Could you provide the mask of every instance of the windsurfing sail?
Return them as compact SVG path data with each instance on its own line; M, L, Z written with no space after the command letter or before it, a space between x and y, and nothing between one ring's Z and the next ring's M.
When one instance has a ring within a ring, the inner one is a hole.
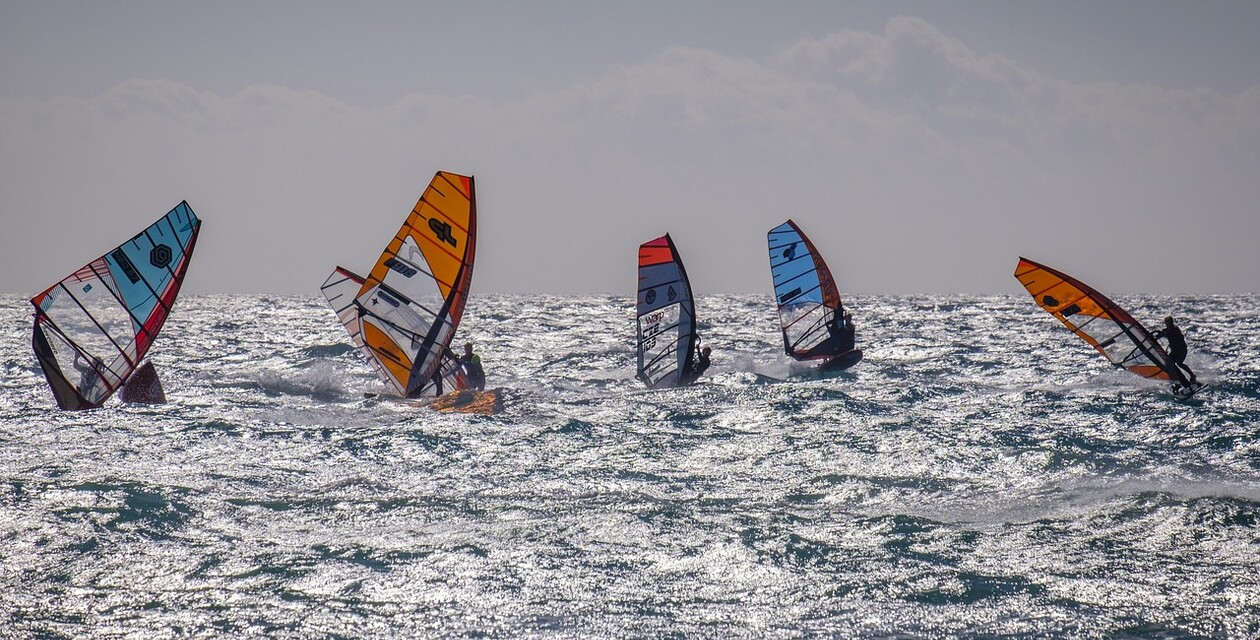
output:
M200 228L200 221L185 201L125 243L94 260L30 300L35 309L32 346L59 407L70 411L100 407L139 367L170 312L183 281Z
M449 348L463 313L470 285L475 254L476 207L473 177L438 171L367 277L362 277L338 266L320 288L355 344L364 353L393 394L403 398L437 394L463 387L463 376Z
M808 238L791 219L768 231L769 258L785 351L790 356L798 360L830 359L842 352L852 349L852 345L844 345L838 332L833 331L837 320L843 313L843 305L835 282L823 258Z
M681 386L693 360L697 340L694 302L685 269L672 239L667 234L639 246L638 289L636 311L637 344L637 377L650 388Z
M1125 368L1142 377L1166 380L1170 379L1167 371L1168 355L1150 332L1125 310L1097 291L1068 275L1049 267L1021 257L1014 272L1015 276L1032 296L1036 303L1060 321L1077 335L1096 349L1115 366Z

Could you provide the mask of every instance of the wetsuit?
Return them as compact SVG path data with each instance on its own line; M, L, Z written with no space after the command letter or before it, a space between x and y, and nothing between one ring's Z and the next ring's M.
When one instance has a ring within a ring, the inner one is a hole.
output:
M843 312L837 311L835 317L835 321L831 328L832 335L838 342L838 353L845 353L855 348L855 327L850 318L844 315Z
M485 384L485 374L478 354L472 353L461 358L460 360L463 365L467 379L468 388L479 390L484 390Z
M1168 373L1174 377L1179 378L1182 384L1191 384L1196 378L1195 374L1184 363L1187 353L1187 347L1183 333L1177 326L1171 325L1156 333L1156 337L1164 337L1168 343L1167 349L1170 364ZM1190 378L1186 378L1182 371L1189 374Z
M695 383L711 364L710 357L704 354L702 350L696 353L696 359L682 377L682 381L684 385L689 385Z

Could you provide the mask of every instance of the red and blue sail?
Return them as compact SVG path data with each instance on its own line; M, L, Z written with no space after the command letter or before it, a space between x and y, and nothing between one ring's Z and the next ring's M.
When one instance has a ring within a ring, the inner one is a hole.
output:
M686 271L672 239L668 234L639 245L638 288L636 308L636 335L637 377L650 388L672 387L681 385L695 355L697 338L694 303Z
M843 307L837 287L828 267L815 247L797 225L790 219L768 232L769 261L786 354L798 360L830 359L853 347L840 344L840 340L834 329L839 316L843 314Z
M38 361L61 409L76 410L99 407L134 374L148 352L170 312L182 284L200 228L200 221L186 202L182 202L164 216L126 242L94 260L31 299L35 312L32 343Z

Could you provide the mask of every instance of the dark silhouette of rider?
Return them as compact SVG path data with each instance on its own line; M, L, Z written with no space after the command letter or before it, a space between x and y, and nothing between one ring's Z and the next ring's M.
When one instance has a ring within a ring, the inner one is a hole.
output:
M830 329L832 335L838 342L838 349L837 353L844 353L850 351L855 348L855 329L850 314L841 307L834 313L833 323Z
M444 388L443 375L444 363L440 363L433 373L431 380L433 382L436 396L440 396L445 393ZM418 387L409 397L418 397L423 389Z
M710 356L711 350L709 346L705 346L698 350L694 359L683 373L682 380L682 385L690 385L697 381L702 374L708 369L711 363Z
M90 362L84 359L78 351L76 351L73 363L74 368L80 373L80 381L78 387L79 391L83 396L88 397L92 394L94 389L102 380L100 372L105 366L102 360L96 356L91 356Z
M1155 338L1165 338L1168 344L1167 348L1169 359L1167 370L1169 375L1180 381L1183 385L1188 386L1194 384L1197 380L1197 376L1184 362L1187 355L1187 348L1184 335L1180 329L1175 323L1172 316L1166 316L1165 321L1165 328L1153 334ZM1186 374L1190 375L1188 380Z
M447 347L445 349L438 365L435 369L430 379L433 385L435 396L442 396L445 392L444 378L455 368L459 367L461 363L460 358L452 351ZM410 398L420 397L427 387L419 386L406 396Z
M484 390L485 384L485 376L481 361L480 356L473 351L473 343L469 342L465 344L464 355L459 358L467 377L467 387L476 390Z

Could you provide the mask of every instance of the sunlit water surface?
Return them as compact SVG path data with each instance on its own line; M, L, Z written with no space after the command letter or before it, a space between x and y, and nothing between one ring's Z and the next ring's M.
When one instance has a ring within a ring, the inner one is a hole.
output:
M1175 401L1164 387L1116 370L1024 297L851 297L866 359L849 372L820 380L785 360L768 296L713 296L700 299L701 332L716 348L706 385L647 393L633 377L631 301L625 298L478 296L460 331L478 343L492 386L503 388L507 411L493 418L442 414L401 402L363 398L380 385L320 298L207 296L182 298L152 353L171 404L154 408L112 401L100 411L58 412L31 353L29 304L12 296L0 299L4 393L0 397L0 631L3 637L402 637L444 635L613 637L878 636L1256 637L1260 632L1260 300L1253 296L1122 298L1140 319L1183 316L1195 368L1212 386L1188 403Z

